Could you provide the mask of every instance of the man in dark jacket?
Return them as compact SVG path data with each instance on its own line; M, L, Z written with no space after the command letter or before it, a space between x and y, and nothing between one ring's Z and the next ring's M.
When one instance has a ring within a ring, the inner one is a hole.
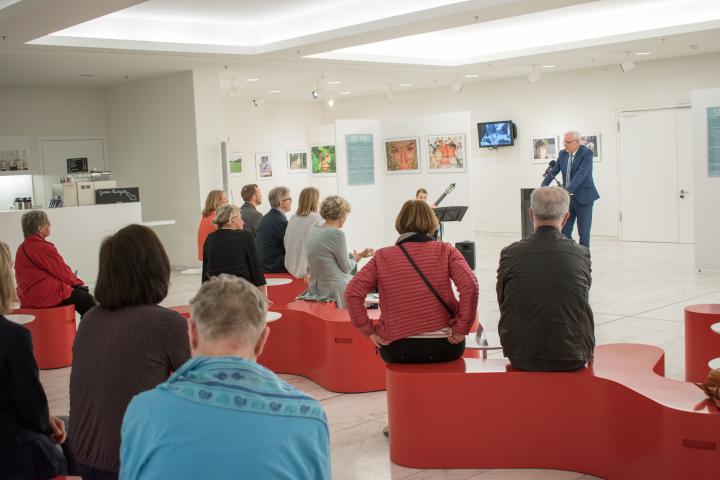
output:
M262 219L263 215L255 208L262 203L262 197L260 189L257 184L249 184L244 186L241 191L241 196L244 202L241 208L241 216L244 225L243 230L251 232L255 238L257 235L257 230Z
M269 192L268 197L271 209L262 219L257 230L256 241L257 254L264 273L285 273L284 260L285 256L284 237L288 223L286 212L290 211L292 206L292 199L290 195L290 190L286 187L282 186L274 188Z
M497 278L497 294L500 312L499 333L504 353L514 368L531 371L561 371L581 369L592 359L595 342L593 313L589 304L589 291L591 284L591 263L589 250L563 235L560 230L568 218L569 196L561 187L541 187L532 192L530 212L535 232L531 235L502 249Z

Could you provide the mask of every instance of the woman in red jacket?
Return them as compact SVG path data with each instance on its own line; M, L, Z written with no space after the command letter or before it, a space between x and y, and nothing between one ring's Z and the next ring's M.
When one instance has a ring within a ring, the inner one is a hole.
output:
M216 211L220 206L229 203L226 194L221 190L212 190L207 196L204 209L202 210L201 219L198 228L197 240L198 248L198 259L203 262L203 251L205 242L209 234L216 231L217 228L213 221L216 217Z
M23 308L46 308L73 304L76 310L81 316L97 303L82 280L75 275L59 253L54 245L45 239L51 234L51 225L46 213L38 210L25 213L21 220L25 240L19 247L16 254L15 271L18 287L18 295Z
M431 235L438 229L438 221L433 211L424 201L410 200L404 204L396 220L396 229L400 235L395 245L377 250L372 260L355 275L348 285L345 294L348 309L353 325L372 340L385 362L402 363L423 363L449 361L462 357L466 337L475 319L479 292L477 278L460 252L450 244L436 241ZM381 314L378 324L373 326L365 307L365 296L379 286ZM459 294L459 301L455 298L450 280L455 283Z

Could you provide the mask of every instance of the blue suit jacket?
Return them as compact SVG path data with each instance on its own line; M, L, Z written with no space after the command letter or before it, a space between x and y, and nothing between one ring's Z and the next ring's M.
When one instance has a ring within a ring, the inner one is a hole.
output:
M556 164L544 179L541 186L547 186L558 173L562 173L563 183L567 191L573 194L570 201L574 201L582 205L590 205L600 197L598 192L595 187L592 174L593 163L592 158L593 158L592 151L582 144L575 153L570 178L569 185L565 180L567 166L569 155L566 150L562 150L559 155Z
M256 247L257 253L262 269L265 273L285 273L284 260L285 256L284 237L288 222L287 218L282 212L275 208L272 208L262 219L259 224L256 236Z

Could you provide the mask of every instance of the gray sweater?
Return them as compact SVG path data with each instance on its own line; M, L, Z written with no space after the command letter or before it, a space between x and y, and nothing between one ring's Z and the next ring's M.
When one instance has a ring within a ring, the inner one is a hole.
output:
M323 222L322 217L316 212L312 212L306 216L301 216L295 215L290 218L284 237L284 243L286 252L284 261L286 270L291 274L297 278L303 278L308 272L308 241L313 227Z

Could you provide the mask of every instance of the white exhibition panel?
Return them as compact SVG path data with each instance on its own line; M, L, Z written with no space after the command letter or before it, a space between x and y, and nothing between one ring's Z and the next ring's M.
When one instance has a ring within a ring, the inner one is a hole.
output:
M134 203L99 205L45 209L52 226L52 231L47 240L54 244L72 270L78 270L78 276L89 284L95 285L97 275L100 244L105 237L114 233L125 226L142 221L141 203ZM21 218L26 211L0 211L0 239L9 245L14 257L18 247L23 240Z
M694 189L695 207L695 266L700 270L720 271L720 224L717 210L720 203L720 177L709 177L708 169L707 107L720 107L720 87L711 89L697 90L691 92L693 145L692 150L694 161Z

